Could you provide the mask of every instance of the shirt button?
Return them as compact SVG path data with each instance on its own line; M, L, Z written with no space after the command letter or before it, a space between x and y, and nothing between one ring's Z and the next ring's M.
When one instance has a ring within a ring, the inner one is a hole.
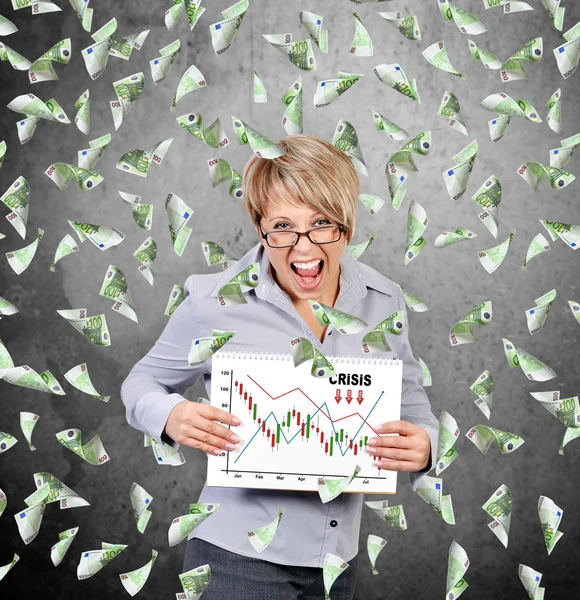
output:
M330 522L330 526L332 527L336 527L338 523L336 520L331 520Z

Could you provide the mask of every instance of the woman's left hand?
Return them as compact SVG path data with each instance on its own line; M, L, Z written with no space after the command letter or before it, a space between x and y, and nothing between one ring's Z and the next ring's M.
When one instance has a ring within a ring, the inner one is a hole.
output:
M423 470L430 462L431 443L429 435L426 430L407 421L400 420L382 423L373 429L380 433L379 437L369 439L366 452L380 459L372 462L374 466L389 470L414 472ZM400 433L398 436L381 434ZM382 458L387 458L392 460L379 460Z

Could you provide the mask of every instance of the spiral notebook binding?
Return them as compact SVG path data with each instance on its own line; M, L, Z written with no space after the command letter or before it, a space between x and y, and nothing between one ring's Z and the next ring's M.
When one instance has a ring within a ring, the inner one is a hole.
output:
M213 358L226 359L239 359L248 358L254 360L266 360L289 361L293 361L293 356L288 354L269 352L233 351L222 350L213 355ZM400 363L400 359L396 358L384 358L345 356L325 356L330 363L334 365L339 365L343 364L354 365L358 364L365 365L388 365Z

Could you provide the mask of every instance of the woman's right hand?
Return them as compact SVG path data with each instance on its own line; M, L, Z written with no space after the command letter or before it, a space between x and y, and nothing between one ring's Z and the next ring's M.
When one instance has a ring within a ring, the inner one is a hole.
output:
M217 423L218 422L236 426L241 424L240 420L230 413L211 405L185 400L175 405L169 415L163 432L179 444L192 447L210 454L221 455L224 451L235 450L235 444L241 440L229 429Z

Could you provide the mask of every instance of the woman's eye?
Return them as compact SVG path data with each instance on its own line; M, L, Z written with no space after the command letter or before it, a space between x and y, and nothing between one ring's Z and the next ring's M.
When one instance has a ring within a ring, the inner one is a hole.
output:
M274 228L276 229L279 228L284 228L289 227L288 223L283 222L281 223L276 224ZM285 226L287 227L284 227Z
M315 223L316 226L322 226L330 224L330 221L327 219L318 219Z

